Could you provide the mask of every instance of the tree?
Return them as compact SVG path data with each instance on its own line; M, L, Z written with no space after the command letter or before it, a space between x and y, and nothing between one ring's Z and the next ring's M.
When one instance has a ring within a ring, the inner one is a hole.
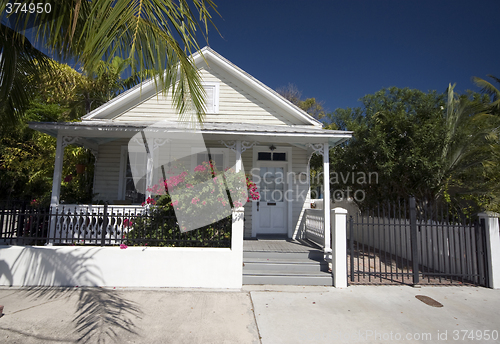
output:
M55 139L47 135L31 130L25 122L32 121L56 121L65 110L58 105L32 102L24 114L23 121L14 125L0 125L0 189L1 199L21 199L30 200L34 198L38 200L44 198L48 203L51 188L55 153Z
M481 88L481 92L488 94L491 98L491 102L490 106L492 111L496 112L496 114L500 114L500 91L494 85L487 81L483 79L476 77L471 78L477 86ZM493 80L500 84L500 79L492 75L487 75Z
M124 79L121 77L126 69L130 66L130 59L124 60L117 56L112 59L110 63L101 60L96 73L91 73L84 71L82 77L75 86L74 93L74 99L70 102L71 112L71 117L76 118L84 115L104 104L122 92L135 85L141 81L140 74L136 73Z
M300 108L306 112L314 118L319 120L325 117L325 111L321 102L317 102L315 98L308 98L304 100L301 100L302 94L293 83L288 85L289 86L277 88L277 92L292 103Z
M487 196L478 199L478 202L482 203L486 209L491 210L496 212L500 212L500 148L499 127L497 122L493 129L488 135L487 139L489 143L489 148L491 152L490 158L483 162L485 174L485 183ZM486 111L494 117L499 117L500 113L500 90L488 81L477 77L473 77L473 80L477 86L481 88L481 92L485 93L491 97L491 103L487 106ZM498 83L500 83L500 79L492 75L487 75L492 79Z
M102 60L109 62L116 56L130 60L132 74L139 73L145 78L144 72L150 70L149 77L154 76L157 86L165 92L170 92L177 109L183 118L190 109L195 110L200 121L204 119L204 93L198 72L188 56L199 49L196 33L199 29L206 39L211 18L211 11L216 12L216 7L212 0L167 0L131 1L97 0L90 1L74 0L51 0L51 10L40 13L20 12L16 14L8 0L0 0L0 12L3 16L0 26L0 103L10 105L1 111L3 118L18 119L29 102L32 92L25 86L51 70L47 58L40 50L44 49L61 61L72 59L90 73L97 73ZM32 28L37 47L33 46L25 35L25 28Z
M52 72L40 75L40 83L33 87L34 96L22 115L21 121L15 124L9 123L1 123L0 128L2 135L0 142L0 191L4 199L37 199L38 203L44 204L49 200L52 182L55 139L39 132L29 129L26 123L30 121L74 121L88 111L89 99L94 103L89 105L96 107L109 100L128 86L132 86L137 79L132 77L122 80L120 76L127 62L115 57L110 64L103 61L98 75L85 75L76 71L67 65L50 60ZM81 147L71 146L65 149L63 172L64 179L61 191L61 198L67 202L73 203L92 202L93 157L89 151ZM87 167L83 174L76 173L75 166L83 162Z
M338 109L328 117L339 128L354 131L353 138L348 142L331 150L331 170L339 174L343 173L344 179L338 177L331 190L351 188L351 198L355 190L361 190L356 200L362 199L361 205L367 207L386 201L398 201L412 195L422 200L461 203L465 206L473 193L484 190L488 178L482 165L492 155L486 138L494 126L494 120L483 112L489 98L476 93L457 96L450 85L447 96L434 91L426 93L417 90L393 88L383 89L373 95L368 95L362 98L363 107L352 109ZM362 177L371 173L373 177L371 181Z

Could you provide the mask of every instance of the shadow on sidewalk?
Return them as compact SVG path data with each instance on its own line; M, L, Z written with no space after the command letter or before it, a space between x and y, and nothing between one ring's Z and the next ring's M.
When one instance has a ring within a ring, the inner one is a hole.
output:
M98 287L104 283L101 272L93 262L93 257L100 249L91 250L83 254L73 254L61 249L47 250L40 248L33 247L23 249L8 271L1 271L7 276L16 275L16 270L20 270L24 273L22 281L16 283L28 288L20 290L26 298L49 301L66 299L71 300L76 299L76 311L72 321L76 326L77 343L97 343L118 342L122 334L137 335L135 322L141 318L142 312L136 303L124 298L119 291ZM8 331L12 331L22 335L38 338L32 334L12 329L2 329ZM61 287L36 287L45 284L57 285ZM56 338L40 338L39 339L54 341L61 341ZM77 287L80 285L92 285L96 287ZM4 269L8 264L0 264Z

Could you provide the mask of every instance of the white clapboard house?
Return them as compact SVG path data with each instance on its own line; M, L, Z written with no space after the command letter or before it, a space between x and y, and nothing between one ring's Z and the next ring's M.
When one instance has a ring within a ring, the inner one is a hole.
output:
M328 260L332 249L330 229L331 217L329 200L325 200L323 210L315 210L308 224L305 214L311 208L309 180L309 162L312 154L323 155L325 173L329 173L329 149L349 139L351 132L322 129L321 123L265 85L208 47L193 55L193 61L199 70L206 93L206 115L201 131L206 146L217 166L243 168L246 173L261 177L256 179L261 197L258 201L251 201L235 211L243 215L233 221L232 245L230 249L184 248L148 248L161 256L146 256L153 254L135 247L129 247L126 254L135 255L129 259L128 271L136 269L142 280L138 283L105 271L113 254L125 254L116 247L103 247L92 259L98 259L104 285L237 287L244 283L288 283L290 276L278 276L269 272L274 269L260 266L259 262L270 249L258 249L258 242L296 244L301 253L318 249ZM53 185L52 207L61 209L70 205L60 203L60 189L64 147L69 144L77 144L90 149L96 157L94 187L96 199L109 203L109 209L116 207L139 207L147 196L146 185L149 180L141 184L134 184L130 171L143 169L147 175L148 159L134 158L129 145L132 136L153 125L159 131L167 133L174 128L179 116L168 94L159 93L153 81L147 81L115 98L83 117L81 122L61 123L31 123L30 127L58 138ZM140 266L149 259L162 259L162 276L146 277ZM195 149L185 163L192 169L207 157L207 152L200 152ZM242 277L243 241L246 250L263 251L250 253L245 256L245 267L255 265L255 270ZM303 284L329 284L311 272L309 280L303 279ZM151 154L167 154L160 143L151 148ZM159 176L157 170L149 176L154 182ZM325 182L324 192L329 195L329 185ZM299 253L289 248L281 248L289 253ZM86 208L98 207L94 205L77 205ZM280 260L299 258L293 255ZM308 237L308 241L291 241ZM262 239L280 239L273 242Z

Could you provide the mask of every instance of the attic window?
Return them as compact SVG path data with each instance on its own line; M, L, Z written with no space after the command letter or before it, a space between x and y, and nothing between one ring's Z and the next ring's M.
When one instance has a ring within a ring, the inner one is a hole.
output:
M217 83L203 82L202 85L206 93L206 113L210 114L214 114L219 112L219 84Z

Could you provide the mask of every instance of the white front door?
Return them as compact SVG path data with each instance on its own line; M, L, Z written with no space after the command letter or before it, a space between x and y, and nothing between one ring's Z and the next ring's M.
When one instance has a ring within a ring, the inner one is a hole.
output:
M254 202L253 209L253 221L255 221L254 230L254 235L263 234L288 234L287 221L287 202L285 198L285 193L287 189L286 170L287 163L282 162L257 162L259 170L259 176L257 186L260 194L260 198L258 202Z

